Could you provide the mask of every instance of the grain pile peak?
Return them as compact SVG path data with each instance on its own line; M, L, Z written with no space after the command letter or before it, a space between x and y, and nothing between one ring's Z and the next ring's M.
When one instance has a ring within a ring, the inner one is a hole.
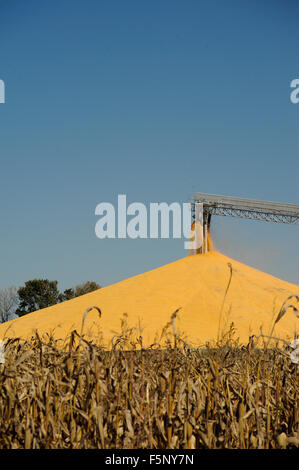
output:
M18 337L29 339L37 331L39 335L50 334L56 339L66 340L74 329L80 333L82 329L82 320L85 310L92 306L99 307L101 314L95 309L91 309L85 317L83 332L85 338L109 348L117 341L123 341L127 348L138 345L147 347L154 344L163 344L172 338L179 338L196 347L216 344L228 335L246 345L250 337L258 337L260 333L292 341L298 325L298 320L291 310L286 312L275 325L275 321L284 302L288 297L299 293L299 287L253 268L215 251L209 251L207 254L188 256L158 268L127 279L82 296L29 314L1 325L0 330L0 339Z

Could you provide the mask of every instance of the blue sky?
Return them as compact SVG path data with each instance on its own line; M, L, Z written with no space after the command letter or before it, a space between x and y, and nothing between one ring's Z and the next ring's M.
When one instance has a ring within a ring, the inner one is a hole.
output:
M186 255L183 240L99 240L95 235L95 206L101 202L116 203L118 194L126 194L129 202L184 202L196 191L284 202L299 203L298 175L299 142L298 138L299 106L290 102L290 81L299 77L298 40L299 5L297 1L235 0L141 1L57 0L0 2L0 77L6 84L6 103L0 105L0 241L0 287L17 286L32 278L57 279L63 289L88 279L106 285L176 260ZM218 217L213 220L212 231L216 248L232 257L299 285L298 241L299 227Z

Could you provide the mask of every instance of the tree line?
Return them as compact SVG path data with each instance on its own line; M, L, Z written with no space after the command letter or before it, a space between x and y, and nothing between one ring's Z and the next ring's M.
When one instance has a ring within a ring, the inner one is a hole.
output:
M86 282L60 292L58 288L58 280L51 281L47 279L33 279L24 283L26 284L18 289L13 286L4 289L0 289L0 324L10 320L15 315L20 317L29 313L69 300L91 292L101 288L102 287L93 281L88 281Z

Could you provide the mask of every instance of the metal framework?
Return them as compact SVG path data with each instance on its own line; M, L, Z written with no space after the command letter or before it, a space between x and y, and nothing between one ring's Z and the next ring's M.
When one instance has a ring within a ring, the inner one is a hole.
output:
M272 222L299 225L299 204L280 203L263 201L225 196L200 193L197 193L192 201L193 215L195 219L195 203L203 203L203 230L204 234L209 233L211 220L212 215L227 216ZM207 237L205 236L206 241L205 242L202 251L208 251L208 246Z

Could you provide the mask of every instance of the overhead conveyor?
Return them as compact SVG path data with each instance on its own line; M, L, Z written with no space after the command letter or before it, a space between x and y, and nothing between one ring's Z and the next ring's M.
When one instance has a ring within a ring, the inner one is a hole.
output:
M204 240L203 246L200 252L205 252L209 250L207 233L209 234L212 215L234 217L271 222L299 225L299 204L282 203L262 201L258 200L202 193L197 193L193 198L191 203L192 205L193 217L196 222L196 204L202 204L202 216Z

